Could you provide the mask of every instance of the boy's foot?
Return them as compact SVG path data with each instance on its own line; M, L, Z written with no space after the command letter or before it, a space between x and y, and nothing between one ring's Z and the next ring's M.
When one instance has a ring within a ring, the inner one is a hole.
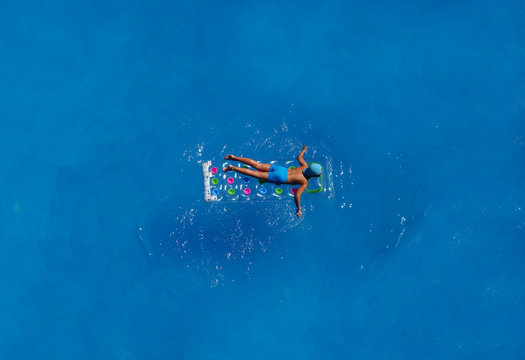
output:
M233 166L231 165L229 165L225 168L223 168L223 172L233 171L231 170L233 170Z

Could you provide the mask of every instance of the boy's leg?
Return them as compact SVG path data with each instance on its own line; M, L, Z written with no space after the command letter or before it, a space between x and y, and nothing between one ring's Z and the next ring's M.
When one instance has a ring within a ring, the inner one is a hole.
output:
M227 155L224 159L229 160L238 161L251 166L256 169L260 171L267 172L269 171L271 165L269 164L261 163L249 158L239 157L232 155Z
M224 172L232 171L232 170L242 174L257 178L259 179L268 180L268 172L251 170L252 169L241 168L230 165L226 168L222 168Z

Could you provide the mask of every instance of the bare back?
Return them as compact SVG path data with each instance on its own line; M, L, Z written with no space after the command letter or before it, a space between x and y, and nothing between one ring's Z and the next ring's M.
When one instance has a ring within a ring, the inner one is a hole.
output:
M289 169L286 183L289 184L294 185L298 185L303 184L308 182L308 181L303 174L303 170L304 170L309 166L305 165L303 165L293 169Z

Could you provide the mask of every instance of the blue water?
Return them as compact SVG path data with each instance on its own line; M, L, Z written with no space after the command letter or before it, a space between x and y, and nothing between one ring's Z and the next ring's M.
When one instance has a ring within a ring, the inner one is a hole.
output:
M525 7L522 1L268 1L256 3L236 1L162 1L137 2L111 1L4 1L0 6L0 118L1 184L0 219L0 359L523 359L525 355L525 170ZM326 156L332 162L335 197L330 199L303 198L304 217L297 220L293 203L211 204L203 202L199 162L229 154L278 159L294 158L304 143L310 146L306 156Z

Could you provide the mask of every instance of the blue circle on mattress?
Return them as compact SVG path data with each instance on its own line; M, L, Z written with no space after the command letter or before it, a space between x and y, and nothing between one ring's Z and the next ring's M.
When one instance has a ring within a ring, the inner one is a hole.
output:
M215 196L219 194L219 191L217 189L213 189L211 193L212 195L216 195Z
M246 183L250 182L250 178L249 177L245 177L244 176L243 181Z
M260 188L259 191L259 193L263 195L267 193L267 189L265 188Z

